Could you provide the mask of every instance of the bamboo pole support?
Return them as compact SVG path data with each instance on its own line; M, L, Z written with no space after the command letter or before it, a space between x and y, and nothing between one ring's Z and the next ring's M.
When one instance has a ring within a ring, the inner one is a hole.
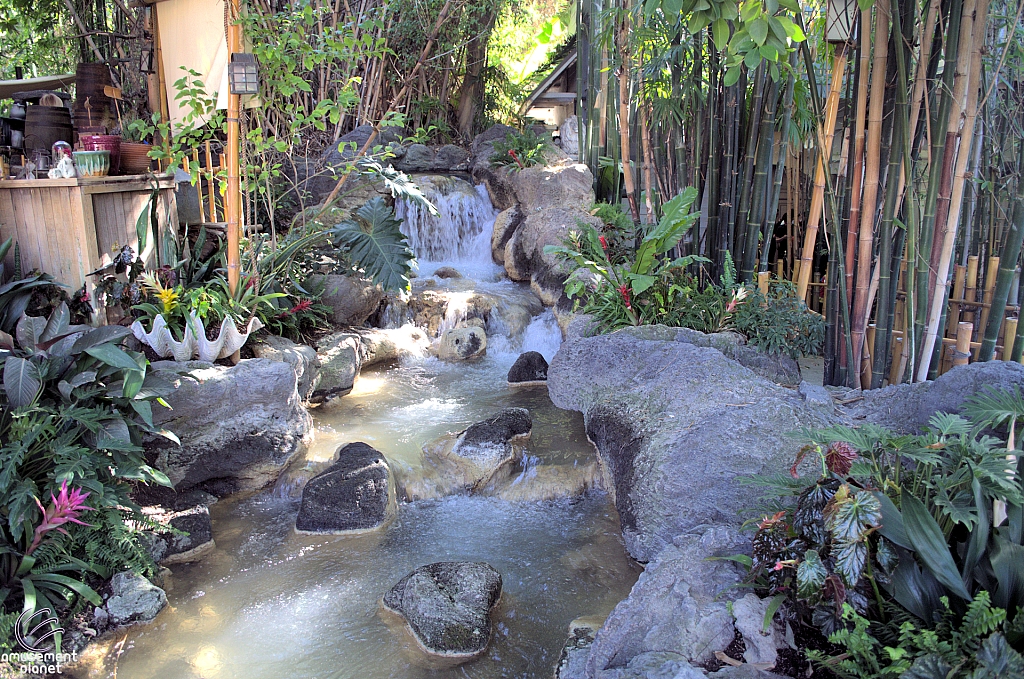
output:
M983 302L986 306L982 307L980 316L979 331L979 340L984 334L984 330L987 326L988 316L989 318L991 304L993 299L1000 261L1000 257L994 255L989 257L987 264L983 295Z
M205 143L205 152L207 183L207 197L210 208L210 222L217 222L215 190L214 169L211 150L211 143L208 139Z
M784 280L784 264L783 259L780 257L776 259L776 275L779 280Z
M196 191L201 219L202 224L207 222L207 220L204 205L204 201L202 189L202 173L199 174L199 179L196 183ZM199 153L198 149L193 149L192 158L197 167L200 167L199 157Z
M970 357L970 352L971 338L973 331L973 324L966 322L959 322L958 327L954 356L952 362L954 367L968 364Z
M240 280L240 244L239 221L240 210L239 181L239 113L240 99L239 95L228 93L227 114L227 189L225 199L225 220L227 224L227 269L229 290L232 295L236 293ZM229 54L238 52L241 41L239 35L240 27L237 23L240 10L240 0L230 0L229 22L227 28L227 45Z
M979 256L973 255L968 258L966 277L966 288L964 296L962 300L968 303L977 302L977 287L979 264ZM974 323L975 318L975 311L971 306L963 314L963 321Z
M814 250L817 238L818 229L824 206L824 194L833 138L835 130L839 102L847 58L848 46L844 44L837 48L834 59L831 85L825 107L825 119L823 129L819 129L819 151L815 176L815 182L801 256L801 268L797 286L797 297L801 299L805 297L812 270Z
M757 286L762 295L766 296L768 295L770 276L771 276L770 272L759 272L757 276L758 280Z
M862 362L861 367L861 383L870 389L871 382L872 368L873 361L871 353L875 344L876 324L870 324L866 329L865 336L866 338L861 358Z
M966 277L966 267L962 265L956 265L953 292L950 299L950 308L948 314L948 322L945 336L955 336L956 325L959 321L961 306L960 302L964 300Z
M1013 343L1015 339L1016 331L1019 319L1007 317L1002 324L1001 335L998 341L999 342L996 353L999 356L1000 360L1009 361L1012 353Z

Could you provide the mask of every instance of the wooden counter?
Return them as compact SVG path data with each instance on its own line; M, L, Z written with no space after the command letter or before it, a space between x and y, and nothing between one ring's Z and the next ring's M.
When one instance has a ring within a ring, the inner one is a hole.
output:
M94 299L95 276L87 280L87 274L109 263L123 245L129 244L138 254L137 221L141 213L147 209L154 189L158 189L157 201L160 238L175 238L178 224L173 179L170 175L136 175L115 177L63 179L0 180L0 242L12 236L19 245L23 272L37 268L52 275L66 287L69 294L85 285ZM143 255L148 267L160 264L158 253L162 251L151 229ZM13 267L13 247L8 256L8 264Z

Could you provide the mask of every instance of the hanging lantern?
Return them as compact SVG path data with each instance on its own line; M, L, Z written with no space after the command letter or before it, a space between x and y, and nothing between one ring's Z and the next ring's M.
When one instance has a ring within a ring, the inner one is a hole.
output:
M255 55L244 53L232 53L228 69L230 92L236 95L257 95L259 86L257 62Z
M154 62L154 53L151 44L147 43L142 47L140 55L140 73L150 74L155 73Z
M826 26L826 40L832 43L849 43L853 34L853 28L859 13L858 0L828 0Z

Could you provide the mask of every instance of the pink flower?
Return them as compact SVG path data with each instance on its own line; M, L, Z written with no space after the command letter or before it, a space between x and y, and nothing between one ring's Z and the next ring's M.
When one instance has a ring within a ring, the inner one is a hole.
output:
M82 511L93 511L93 508L84 505L84 501L91 494L87 492L83 493L81 488L74 488L69 492L66 480L62 482L59 494L56 498L51 492L51 506L45 510L37 498L35 501L43 515L43 521L36 527L33 540L26 554L31 554L40 544L44 535L52 529L67 535L66 531L62 526L66 523L71 522L86 526L91 526L77 519Z

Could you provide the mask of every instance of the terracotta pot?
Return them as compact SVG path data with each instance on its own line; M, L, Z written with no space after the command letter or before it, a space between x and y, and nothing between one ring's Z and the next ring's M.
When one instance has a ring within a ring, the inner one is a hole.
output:
M153 148L148 144L122 141L120 145L120 162L121 170L124 174L131 175L145 174L151 169L151 160L148 156L148 152Z
M80 135L79 139L84 150L89 151L96 151L105 150L110 151L110 174L116 174L120 172L120 157L121 139L120 135Z

